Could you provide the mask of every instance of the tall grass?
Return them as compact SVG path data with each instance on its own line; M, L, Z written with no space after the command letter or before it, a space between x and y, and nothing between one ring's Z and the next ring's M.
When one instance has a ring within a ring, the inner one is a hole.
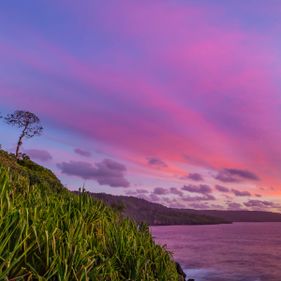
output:
M63 281L72 280L134 280L169 281L178 280L175 264L171 259L170 254L161 247L155 244L146 226L138 226L128 219L122 219L118 213L107 207L99 201L95 201L85 193L78 195L73 194L65 190L55 191L38 186L30 186L26 179L19 177L10 181L8 170L0 169L0 280L59 280Z

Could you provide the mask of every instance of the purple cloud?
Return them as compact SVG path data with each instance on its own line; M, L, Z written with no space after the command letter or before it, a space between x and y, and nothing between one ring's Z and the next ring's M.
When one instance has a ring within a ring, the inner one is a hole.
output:
M175 202L175 200L168 197L164 197L160 199L162 200L162 201L166 203L170 204L174 202Z
M258 181L259 179L259 177L255 174L251 172L246 170L236 169L223 169L222 171L218 172L218 174L214 178L222 182L233 182L231 183L240 182L245 180L249 180Z
M140 194L135 191L130 190L124 193L127 195L130 196L138 196L136 195Z
M256 200L250 200L246 202L243 204L247 207L254 209L260 209L275 208L280 208L280 205L270 201Z
M155 189L154 187L153 194L160 195L164 195L169 193L169 190L161 187L156 187Z
M223 192L226 193L230 192L230 189L224 186L220 185L215 185L215 189L219 191L219 192Z
M213 201L217 199L212 195L210 194L206 194L202 196L182 196L181 200L182 199L184 201L192 202L197 201Z
M187 180L198 181L196 182L200 181L204 181L204 180L201 174L197 173L189 173L188 175L181 177L181 179Z
M182 196L183 194L183 192L177 188L173 187L169 188L156 187L156 189L155 187L152 193L156 195L161 195L172 194Z
M177 202L173 202L169 204L170 209L171 208L182 209L186 207L184 204Z
M78 148L75 148L74 151L75 153L84 157L90 157L91 156L91 152Z
M171 188L170 189L170 193L173 194L181 196L184 195L182 194L184 193L177 188L173 187Z
M135 190L129 190L125 192L126 195L133 196L144 199L148 200L149 197L146 195L150 192L148 190L142 189L139 189Z
M232 193L236 196L240 197L251 196L251 193L247 191L240 191L235 189L231 189Z
M228 209L231 210L241 210L242 206L240 203L232 202L227 202Z
M212 190L210 186L208 185L200 184L202 185L186 185L182 187L182 191L183 190L190 192L195 193L207 194L212 192Z
M154 166L160 168L166 168L167 166L167 165L164 161L159 158L155 157L149 157L148 159L147 157L148 164L152 166Z
M157 194L151 193L148 198L149 201L157 202L160 201L160 198Z
M197 202L199 203L193 202L195 203L191 203L190 202L189 207L191 207L195 209L202 209L200 210L205 209L209 209L209 205L207 203L203 202Z
M25 153L30 156L31 159L38 160L44 162L46 162L52 159L52 158L51 154L47 151L46 150L34 149L26 149L28 150L24 150L24 154Z
M183 195L182 190L181 192L178 188L174 187L167 188L159 187L155 187L153 191L153 194L162 195L169 194L173 194L181 196Z
M150 192L148 190L144 189L137 189L136 192L140 194L144 194Z
M129 182L125 179L124 174L126 172L126 168L124 165L109 159L105 159L94 166L90 163L78 161L65 162L57 164L58 168L65 174L70 175L77 176L84 179L89 179L96 180L99 184L104 185L108 185L112 187L129 187Z
M224 210L225 208L225 207L219 204L212 204L211 203L210 208L218 210Z

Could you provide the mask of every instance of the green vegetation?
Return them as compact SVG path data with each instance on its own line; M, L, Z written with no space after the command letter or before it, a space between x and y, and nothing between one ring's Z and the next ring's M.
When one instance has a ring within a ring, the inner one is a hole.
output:
M40 185L41 188L47 189L50 191L57 191L65 189L53 172L37 164L30 160L28 156L24 155L19 161L14 154L8 154L5 150L0 150L0 165L5 168L9 170L9 172L13 185L17 185L17 188L20 189L22 188L21 183L18 183L19 179L26 180L31 185Z
M43 128L40 123L40 119L33 113L28 111L16 110L16 111L4 117L4 120L8 125L15 126L21 129L21 132L17 142L16 153L15 155L18 160L22 154L21 152L20 154L20 147L21 147L23 143L23 139L28 138L32 138L35 136L40 136L43 130ZM0 116L1 119L4 116Z
M138 226L128 219L122 219L118 212L108 207L100 201L95 200L83 192L77 195L66 190L50 171L37 165L27 158L17 162L14 156L0 150L0 162L5 168L0 168L0 280L59 280L63 281L72 280L135 280L168 281L179 280L175 264L172 260L170 254L160 246L155 245L147 227L142 225Z

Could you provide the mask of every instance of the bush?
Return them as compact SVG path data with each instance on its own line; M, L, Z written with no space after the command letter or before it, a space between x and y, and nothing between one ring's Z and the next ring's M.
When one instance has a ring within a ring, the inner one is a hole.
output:
M30 171L27 178L23 175L16 176L15 171L12 176L7 170L2 168L0 174L0 280L110 280L114 281L127 280L135 280L168 281L179 280L175 264L166 250L155 244L146 226L139 227L130 220L121 218L118 213L83 192L78 195L69 192L64 188L52 190L49 186L46 190L46 183L42 182L45 177L51 177L47 170L42 170L37 167L33 167L31 162L24 162L18 164ZM21 185L21 188L14 188L15 181L17 186ZM33 181L35 175L34 186L29 183Z
M19 176L24 177L28 181L30 185L35 185L37 184L47 189L58 192L63 191L64 187L52 171L41 166L30 160L28 156L24 155L21 160L17 160L14 154L8 154L5 150L0 150L0 162L2 166L9 170L10 175L13 180L13 185L19 189L23 187L20 185L18 185Z

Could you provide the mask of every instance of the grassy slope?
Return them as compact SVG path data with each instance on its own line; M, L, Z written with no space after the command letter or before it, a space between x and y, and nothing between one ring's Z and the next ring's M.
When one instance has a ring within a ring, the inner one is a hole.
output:
M39 166L27 159L18 164L13 157L0 150L0 164L6 168L1 168L0 177L0 280L114 280L164 280L170 281L179 280L175 265L169 253L159 246L155 245L146 226L138 226L129 220L120 218L119 214L99 201L93 199L85 193L78 195L72 194L62 187L60 183L50 171Z
M0 165L5 168L10 170L9 171L10 176L13 183L15 185L20 177L23 180L27 181L31 185L39 184L41 188L47 189L53 191L60 191L65 189L60 182L53 172L35 163L27 158L22 159L24 160L17 161L14 154L8 154L5 150L0 150ZM18 186L19 190L22 187Z

